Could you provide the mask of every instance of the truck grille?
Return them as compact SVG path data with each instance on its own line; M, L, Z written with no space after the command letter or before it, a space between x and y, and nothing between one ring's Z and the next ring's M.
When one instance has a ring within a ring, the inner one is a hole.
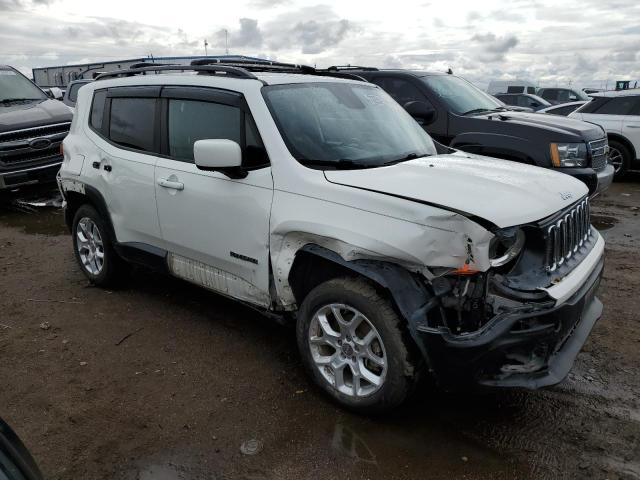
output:
M589 142L589 149L591 157L591 165L594 170L599 170L603 169L607 165L608 157L608 152L609 148L607 139L604 138L596 141Z
M55 163L62 160L59 150L62 141L68 133L70 128L70 122L69 122L7 132L0 134L0 171L11 171L19 168L37 166Z
M546 268L548 272L553 272L573 256L588 240L591 234L590 217L590 206L588 198L586 198L567 211L557 220L551 225L547 227L547 263Z

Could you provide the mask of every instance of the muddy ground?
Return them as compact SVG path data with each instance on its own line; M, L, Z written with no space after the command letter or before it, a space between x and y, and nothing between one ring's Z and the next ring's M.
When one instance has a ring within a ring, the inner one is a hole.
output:
M425 386L409 404L395 414L374 419L347 414L325 399L308 381L300 365L292 329L276 325L251 310L180 281L142 271L135 272L128 288L112 292L90 287L76 265L60 211L52 206L29 208L14 204L0 208L0 415L17 430L49 479L314 479L385 478L470 479L640 478L640 331L637 312L640 308L640 177L616 185L594 204L594 221L607 238L607 267L600 294L606 309L567 380L555 388L537 392L514 391L485 395L444 395Z

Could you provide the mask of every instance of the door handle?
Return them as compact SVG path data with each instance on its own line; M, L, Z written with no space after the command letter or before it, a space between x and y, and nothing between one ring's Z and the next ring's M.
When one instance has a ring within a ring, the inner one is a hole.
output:
M625 125L629 128L640 128L640 125Z
M180 191L184 189L184 184L180 182L175 181L171 181L167 179L164 178L160 178L157 180L157 184L165 188L173 189L176 190L180 190Z

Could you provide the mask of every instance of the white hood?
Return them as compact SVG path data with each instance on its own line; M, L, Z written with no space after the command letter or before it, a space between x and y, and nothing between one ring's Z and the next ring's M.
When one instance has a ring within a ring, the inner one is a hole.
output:
M333 183L375 191L425 202L448 209L463 212L483 218L502 228L526 223L542 219L570 205L587 194L588 190L584 183L568 175L541 168L510 161L501 160L460 152L452 154L427 157L386 167L354 170L333 170L324 172L327 180Z

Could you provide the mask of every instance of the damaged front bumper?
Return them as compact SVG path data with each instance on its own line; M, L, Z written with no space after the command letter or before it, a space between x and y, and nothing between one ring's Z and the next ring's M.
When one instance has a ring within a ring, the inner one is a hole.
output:
M602 314L603 306L595 295L604 269L603 243L600 238L597 246L570 279L546 290L548 295L546 301L530 302L524 299L516 306L504 309L492 318L480 330L456 335L446 328L433 328L417 323L414 336L422 348L437 380L446 388L466 388L471 385L490 387L521 387L533 389L557 384L566 377L593 327Z

